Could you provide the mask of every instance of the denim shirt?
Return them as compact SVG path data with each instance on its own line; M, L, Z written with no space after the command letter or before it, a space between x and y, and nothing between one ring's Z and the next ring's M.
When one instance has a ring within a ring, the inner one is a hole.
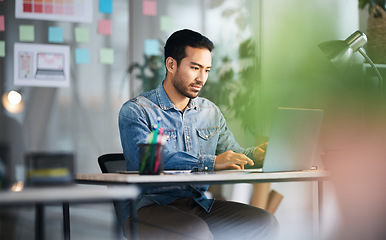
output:
M217 106L205 98L198 97L190 101L184 112L178 109L168 97L161 83L156 89L142 94L124 103L119 114L119 127L123 151L127 165L127 170L139 170L139 151L138 144L146 142L146 138L151 132L153 127L157 125L157 118L161 117L160 124L168 138L164 147L164 170L183 170L214 171L214 165L216 156L228 150L245 154L252 159L254 148L244 149L240 147L227 127L224 117ZM214 200L206 197L205 192L210 185L187 185L185 186L158 186L144 187L137 203L137 208L156 203L166 205L179 198L187 197L192 198L209 213ZM128 218L128 208L126 214Z

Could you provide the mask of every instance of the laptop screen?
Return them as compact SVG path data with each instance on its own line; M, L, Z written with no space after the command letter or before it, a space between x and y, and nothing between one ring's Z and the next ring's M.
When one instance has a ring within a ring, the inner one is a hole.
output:
M320 130L324 111L315 109L278 108L275 114L272 126L265 158L263 165L263 172L286 171L309 170L312 166L316 148L318 143Z
M62 54L56 53L38 53L37 67L38 70L63 70L64 64L64 58Z

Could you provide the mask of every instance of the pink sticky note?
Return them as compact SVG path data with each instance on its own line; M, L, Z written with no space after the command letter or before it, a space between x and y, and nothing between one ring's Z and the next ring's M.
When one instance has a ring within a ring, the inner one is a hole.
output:
M152 16L156 16L157 14L157 2L155 1L148 0L144 0L143 3L143 14L145 15Z
M111 35L112 33L112 24L111 20L106 20L102 19L98 21L98 33L104 35Z
M0 31L5 31L5 30L4 15L0 15Z

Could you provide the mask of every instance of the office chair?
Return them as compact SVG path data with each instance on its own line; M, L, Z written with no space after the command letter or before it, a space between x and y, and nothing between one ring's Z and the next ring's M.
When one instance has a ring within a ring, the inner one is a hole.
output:
M108 153L110 154L105 154L98 157L98 163L102 173L115 173L119 170L126 170L126 162L123 153ZM115 211L117 216L116 220L118 224L114 225L118 227L115 230L118 238L122 236L123 228L124 223L126 214L123 213L126 211L127 207L130 203L127 201L113 201ZM153 227L160 228L169 231L174 232L173 230L150 224ZM145 222L137 220L138 223L149 224ZM186 236L180 233L180 234L186 237ZM190 237L192 236L187 236Z
M98 157L98 163L102 173L114 173L120 170L126 170L126 162L123 153L108 153L110 154L105 154Z
M115 173L119 170L126 170L126 162L123 153L108 153L110 154L105 154L98 157L98 163L102 173ZM127 201L113 201L114 207L116 214L116 220L118 224L115 224L116 228L115 231L117 235L118 236L116 237L124 235L121 233L123 233L122 229L124 222L124 218L123 209L125 209L125 206L129 204L129 202Z

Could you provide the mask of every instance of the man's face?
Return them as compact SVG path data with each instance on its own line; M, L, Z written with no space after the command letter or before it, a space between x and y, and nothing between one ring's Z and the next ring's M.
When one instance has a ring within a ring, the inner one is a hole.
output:
M172 80L173 85L180 94L186 97L191 98L196 98L203 86L206 82L211 68L211 53L208 49L204 48L194 48L187 46L185 50L186 57L182 59Z

